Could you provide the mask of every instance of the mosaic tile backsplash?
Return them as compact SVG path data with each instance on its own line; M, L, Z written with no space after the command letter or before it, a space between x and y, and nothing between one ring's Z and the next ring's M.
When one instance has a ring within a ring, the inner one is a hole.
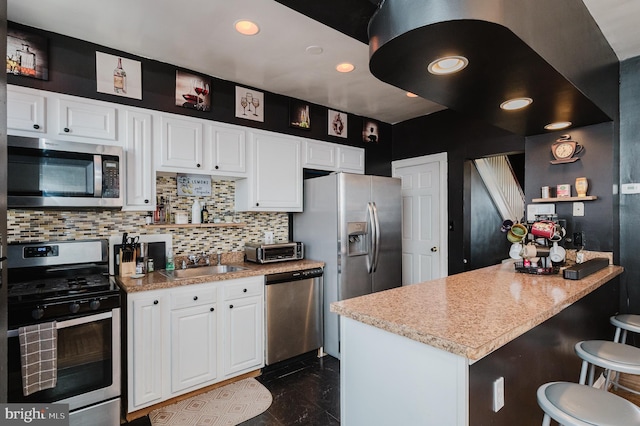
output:
M111 236L121 236L124 231L134 236L141 234L172 234L174 254L179 255L204 251L212 253L243 251L245 241L263 241L265 231L272 231L276 241L286 241L288 237L288 214L279 212L234 212L235 181L212 181L212 196L199 197L200 205L206 205L212 222L214 218L222 218L226 215L231 214L237 222L246 223L245 227L163 228L145 225L146 212L132 212L109 210L76 211L70 210L32 210L8 209L8 243L97 238L107 238ZM171 213L187 213L190 219L194 197L177 196L176 176L158 176L156 181L158 198L163 197L167 200L171 200Z

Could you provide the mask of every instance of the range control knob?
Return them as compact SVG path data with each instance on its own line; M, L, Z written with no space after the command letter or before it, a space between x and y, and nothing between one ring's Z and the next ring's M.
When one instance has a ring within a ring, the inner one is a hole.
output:
M90 308L93 310L97 310L100 306L100 301L98 300L94 300L90 302Z
M76 313L80 310L80 304L76 302L74 302L70 304L69 307L70 312L75 314Z
M33 310L31 314L33 319L41 319L44 315L44 309L41 307L37 307L37 308Z

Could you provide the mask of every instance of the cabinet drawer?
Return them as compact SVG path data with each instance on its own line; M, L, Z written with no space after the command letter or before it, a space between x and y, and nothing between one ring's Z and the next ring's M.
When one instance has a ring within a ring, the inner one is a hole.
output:
M234 283L226 284L224 288L224 294L225 300L247 297L252 296L261 295L264 287L264 283L262 278L255 278L253 279L249 279Z
M205 288L191 289L188 290L184 289L177 292L173 292L171 296L171 309L179 309L187 307L199 306L205 304L209 304L216 301L216 290L215 286Z

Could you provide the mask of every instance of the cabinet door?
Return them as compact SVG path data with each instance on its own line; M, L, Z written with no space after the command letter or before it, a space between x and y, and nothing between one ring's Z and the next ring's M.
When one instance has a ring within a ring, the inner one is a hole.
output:
M224 175L229 175L241 177L246 176L246 161L245 132L244 130L215 126L209 126L208 133L209 162L212 174L221 173Z
M246 181L239 181L236 188L236 209L241 210L266 211L302 211L302 170L300 158L301 142L296 139L253 133L251 143L252 169L252 178Z
M134 411L137 407L161 400L162 396L162 323L161 318L163 299L157 296L134 298L129 303L130 312L128 317L130 337L128 341L129 345L128 370L129 412Z
M224 341L225 345L224 372L226 376L245 370L263 367L263 303L261 297L248 297L241 299L234 299L225 301L225 335Z
M173 169L178 171L182 170L186 172L192 171L198 173L202 173L203 167L203 126L202 122L172 117L164 116L161 119L161 146L160 167L168 168L169 171Z
M364 174L365 169L365 160L364 156L365 154L364 150L365 149L345 146L338 146L338 170L347 172Z
M327 170L333 171L337 169L336 152L336 145L327 142L305 141L304 144L304 156L303 167L314 169Z
M39 137L46 132L46 118L45 113L46 101L45 97L37 94L25 93L19 92L7 85L7 128L10 130L18 130L30 132Z
M210 303L183 309L178 309L171 311L171 392L176 393L216 379L217 351L217 314L214 303Z
M86 102L79 102L66 99L58 99L58 134L89 138L109 140L115 141L117 139L116 130L116 108L96 103Z
M155 206L155 174L152 166L153 162L152 149L152 115L145 113L126 111L126 139L125 143L126 149L126 204L123 210L153 210Z

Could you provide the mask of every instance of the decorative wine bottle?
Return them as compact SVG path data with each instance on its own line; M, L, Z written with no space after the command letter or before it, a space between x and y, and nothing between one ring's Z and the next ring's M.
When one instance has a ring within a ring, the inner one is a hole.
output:
M118 58L118 62L113 74L114 80L114 93L126 93L126 72L122 67L122 63L121 58Z

